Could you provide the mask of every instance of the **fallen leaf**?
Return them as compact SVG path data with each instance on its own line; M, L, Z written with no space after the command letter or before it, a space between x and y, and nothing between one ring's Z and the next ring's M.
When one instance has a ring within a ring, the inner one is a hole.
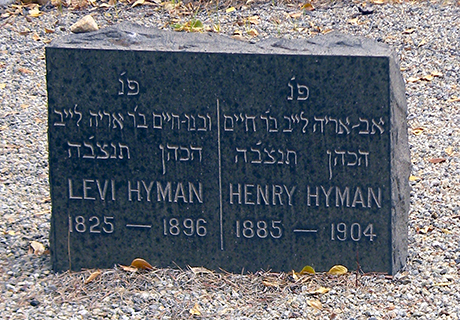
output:
M420 47L428 43L427 42L425 39L421 39L423 40L416 46L419 47Z
M188 311L192 315L201 316L201 313L200 308L198 303L195 303L194 307Z
M36 33L35 32L32 36L32 39L35 41L40 41L40 36Z
M404 29L403 34L413 34L411 33L415 32L416 29L414 28L410 28L405 30Z
M91 274L85 281L84 284L87 284L91 282L99 276L102 272L99 270L97 270L92 273Z
M33 250L33 254L38 255L43 255L45 251L46 250L44 245L42 243L35 241L31 241L30 246Z
M431 163L435 164L444 162L447 160L444 158L430 158L432 159L427 160Z
M303 12L293 12L295 13L290 13L289 15L291 18L296 19L300 18L303 14Z
M2 89L6 88L6 83L0 83L0 89Z
M51 29L45 28L45 33L51 34L49 33L54 33L55 31Z
M20 67L19 66L18 71L22 73L32 74L34 72L26 68Z
M431 226L426 226L422 228L417 227L416 229L417 233L422 234L428 234L426 233L430 232L434 230L434 227L430 225Z
M331 275L342 275L347 273L348 271L348 269L344 266L340 265L336 265L332 267L327 273Z
M412 129L412 134L417 135L418 135L422 134L425 129L422 127L419 127Z
M371 2L374 4L383 4L386 2L383 0L372 0Z
M300 275L309 274L315 274L315 271L313 267L307 265L307 266L304 267L299 273Z
M449 147L445 149L446 154L450 156L453 156L454 152L453 148L454 147L450 146Z
M27 29L17 32L21 35L26 35L30 33L32 31L30 29L26 28Z
M236 10L236 8L234 7L230 7L226 9L226 13L230 13Z
M442 232L446 234L452 234L452 231L451 231L447 229L442 228L444 229L441 229Z
M357 17L353 19L350 19L347 21L348 23L357 25L358 23L358 21L359 17Z
M322 287L320 287L312 291L307 292L310 294L324 294L330 291L330 289L328 288Z
M310 299L312 300L307 300L307 304L311 307L312 307L318 310L322 310L323 307L321 301L320 301L316 299Z
M139 269L138 268L129 266L121 265L119 265L122 270L128 272L135 272Z
M304 4L304 6L303 4L301 8L307 11L311 11L315 10L314 6L310 3L312 2L308 2Z
M421 180L421 178L416 176L411 175L409 178L409 181L413 181L412 182Z
M259 34L257 30L255 29L250 29L248 32L248 34L252 36L253 37L257 37Z
M411 77L410 76L407 80L408 83L412 83L420 81L420 78Z
M145 270L153 270L154 268L148 262L143 259L139 258L137 258L133 260L130 266L140 269Z
M292 275L295 281L297 281L299 278L298 274L293 270L292 271Z
M436 283L432 285L434 286L448 286L452 283L446 282L440 282L442 283Z
M248 17L247 20L249 23L256 25L260 23L260 17L256 15L254 16Z
M454 96L453 96L446 101L448 102L458 102L460 101L460 97Z
M419 79L429 81L433 80L434 76L431 74L423 76Z
M135 1L131 7L134 8L132 7L138 6L144 4L145 0L139 0Z
M38 17L42 15L43 13L44 12L40 12L38 5L33 8L34 9L29 10L29 16L34 17Z

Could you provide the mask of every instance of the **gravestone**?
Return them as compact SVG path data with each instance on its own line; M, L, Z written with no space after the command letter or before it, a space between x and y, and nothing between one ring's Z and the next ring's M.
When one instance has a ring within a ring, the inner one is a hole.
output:
M54 41L46 50L49 121L49 150L52 215L50 241L54 270L111 267L115 264L129 264L134 258L141 257L158 267L191 265L236 272L269 269L276 271L300 270L305 264L324 272L337 263L355 270L358 262L362 270L394 273L404 265L407 254L407 215L409 203L409 153L407 139L404 84L394 56L387 46L362 38L331 34L307 40L287 40L273 39L251 44L214 34L173 33L124 24L92 33L73 35Z

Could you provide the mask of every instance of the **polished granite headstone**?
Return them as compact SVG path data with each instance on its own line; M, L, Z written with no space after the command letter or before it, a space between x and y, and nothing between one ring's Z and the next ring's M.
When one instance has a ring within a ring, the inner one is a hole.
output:
M409 204L409 152L407 138L404 84L394 55L387 46L368 40L333 33L306 40L287 40L273 39L251 44L215 34L174 33L124 24L92 33L73 35L54 41L46 50L49 120L49 149L52 214L50 242L54 270L111 267L115 264L129 264L134 258L141 257L158 267L191 265L236 272L269 269L276 271L298 270L307 264L322 272L339 263L355 270L358 262L362 270L394 273L404 265L407 254L407 215Z

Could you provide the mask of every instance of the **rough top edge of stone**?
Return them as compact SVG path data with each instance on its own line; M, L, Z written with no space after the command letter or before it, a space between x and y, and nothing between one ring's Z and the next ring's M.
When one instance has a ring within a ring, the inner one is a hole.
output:
M390 57L394 56L388 46L370 39L333 32L307 39L301 40L279 39L273 38L254 43L236 40L224 35L212 33L183 33L144 27L131 23L123 23L118 25L105 28L94 32L79 34L73 34L53 40L49 48L99 49L106 50L130 50L137 51L152 50L170 52L197 52L220 53L277 54L319 55Z

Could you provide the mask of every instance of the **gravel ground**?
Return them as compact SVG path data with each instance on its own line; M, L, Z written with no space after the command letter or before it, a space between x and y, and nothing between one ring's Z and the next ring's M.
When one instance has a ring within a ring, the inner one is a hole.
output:
M0 317L4 319L181 319L192 318L221 319L460 319L460 127L460 6L456 2L378 3L364 5L362 1L314 2L315 11L302 11L299 4L274 1L204 5L198 10L192 5L152 2L136 6L124 2L114 5L98 2L79 10L64 7L60 10L48 4L40 7L42 14L35 18L34 5L0 7L0 211L0 270L1 274ZM408 229L409 235L409 256L406 268L395 276L349 274L334 277L323 274L302 277L264 272L248 275L217 273L201 268L191 268L187 270L157 269L147 272L129 272L117 267L101 271L95 279L84 284L93 270L72 273L56 274L52 272L49 253L34 254L30 247L33 240L48 247L50 212L47 154L47 105L45 74L44 47L52 39L69 33L72 24L89 12L101 27L123 21L132 21L148 26L170 28L172 22L186 28L194 17L202 22L206 30L216 30L243 40L256 41L268 37L305 38L332 30L363 36L389 44L399 55L403 75L406 82L410 147L412 159L411 206ZM84 6L83 0L74 4ZM235 11L225 10L233 5Z

